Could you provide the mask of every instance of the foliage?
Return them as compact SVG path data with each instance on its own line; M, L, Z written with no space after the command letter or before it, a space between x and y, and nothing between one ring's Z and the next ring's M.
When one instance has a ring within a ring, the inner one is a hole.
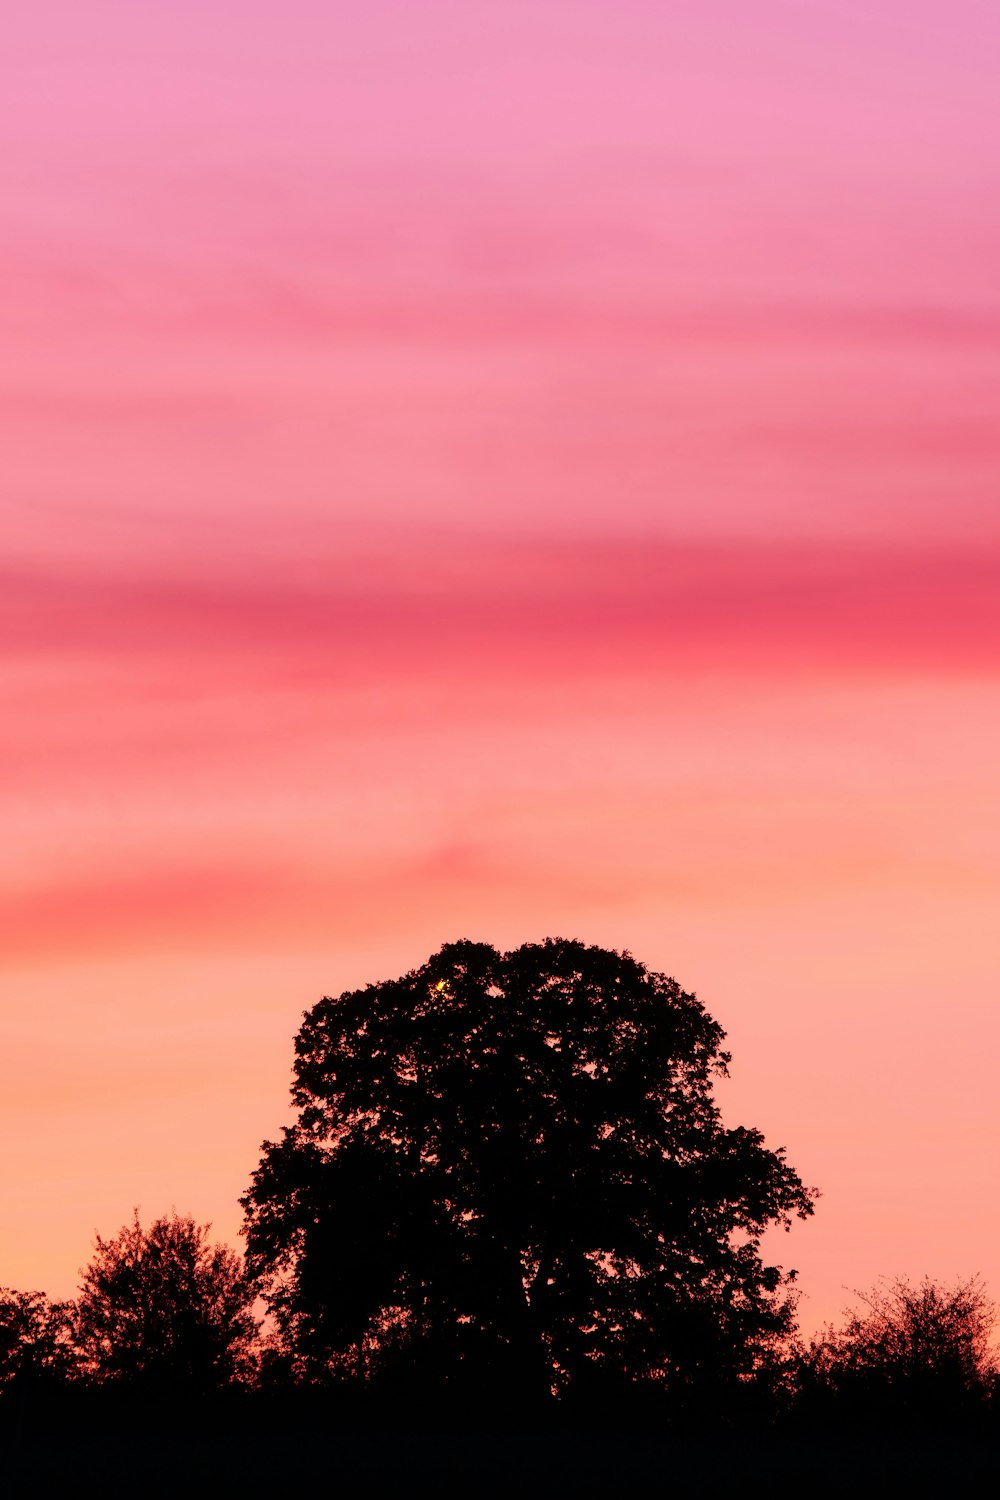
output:
M755 1129L724 1129L711 1089L729 1061L721 1029L693 995L624 954L561 939L502 954L485 944L455 942L403 978L324 999L307 1014L296 1039L293 1099L299 1117L278 1142L268 1142L246 1197L247 1264L267 1296L285 1345L307 1376L356 1373L384 1378L396 1363L469 1386L485 1378L546 1397L552 1389L586 1392L644 1380L676 1389L747 1375L792 1328L791 1276L760 1259L763 1229L811 1213L813 1195Z
M197 1225L192 1218L174 1214L159 1218L144 1231L136 1211L133 1220L108 1241L97 1235L93 1259L81 1273L83 1282L77 1309L77 1338L88 1375L100 1381L139 1384L189 1391L217 1388L250 1372L256 1325L251 1312L253 1295L247 1284L239 1256L225 1246L208 1244L208 1225Z
M71 1303L49 1301L42 1292L23 1292L0 1287L0 1392L52 1385L70 1379L77 1371L77 1358L74 1340L74 1309Z
M828 1329L823 1337L812 1342L805 1355L803 1376L807 1400L823 1396L847 1415L863 1415L875 1420L951 1421L982 1406L997 1381L997 1361L990 1341L996 1312L979 1277L945 1286L926 1277L916 1285L901 1277L858 1295L862 1304L839 1330Z

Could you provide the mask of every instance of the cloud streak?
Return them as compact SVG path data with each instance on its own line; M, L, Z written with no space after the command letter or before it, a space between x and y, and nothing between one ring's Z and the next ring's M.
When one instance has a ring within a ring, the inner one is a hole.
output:
M314 679L365 668L390 680L415 673L503 671L592 670L617 658L641 670L757 669L762 671L987 670L1000 666L1000 555L970 548L720 545L621 541L516 544L502 537L488 548L452 537L414 538L412 547L359 553L357 547L251 575L221 556L214 581L200 559L190 571L101 576L97 569L75 574L7 567L0 579L0 622L11 658L188 660L195 672L259 671L261 684L290 672Z

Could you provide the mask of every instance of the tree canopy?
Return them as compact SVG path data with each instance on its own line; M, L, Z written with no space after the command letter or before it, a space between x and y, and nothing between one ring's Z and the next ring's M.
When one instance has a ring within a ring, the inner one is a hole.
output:
M35 1291L26 1292L0 1287L0 1393L17 1388L54 1385L72 1378L78 1368L74 1340L74 1308L71 1303L50 1301L43 1293Z
M759 1245L764 1229L811 1213L813 1194L756 1129L724 1127L712 1090L728 1063L723 1031L692 993L628 955L562 939L501 953L485 943L454 942L404 977L321 1000L305 1017L295 1043L293 1098L298 1118L264 1153L244 1199L247 1264L266 1294L286 1346L308 1375L385 1372L397 1361L464 1380L490 1369L539 1394L621 1379L677 1386L747 1373L793 1326L792 1273L764 1263Z

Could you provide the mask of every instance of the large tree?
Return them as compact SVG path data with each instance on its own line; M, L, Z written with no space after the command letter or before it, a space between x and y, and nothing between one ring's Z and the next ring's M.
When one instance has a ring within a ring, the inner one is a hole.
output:
M791 1276L762 1261L759 1239L766 1227L810 1214L812 1196L778 1150L769 1150L756 1130L724 1127L711 1088L728 1064L723 1031L693 995L625 954L559 939L505 953L472 941L447 945L421 968L401 978L323 1000L306 1016L296 1039L293 1096L298 1118L278 1142L266 1142L245 1205L248 1267L260 1280L288 1348L312 1376L339 1370L372 1374L395 1364L471 1378L486 1369L537 1393L621 1379L700 1384L748 1372L792 1327Z

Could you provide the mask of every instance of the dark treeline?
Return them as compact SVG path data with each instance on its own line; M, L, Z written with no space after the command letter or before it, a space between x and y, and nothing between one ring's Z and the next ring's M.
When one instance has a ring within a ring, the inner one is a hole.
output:
M95 1484L140 1465L148 1492L174 1487L186 1464L267 1487L298 1467L353 1485L459 1482L472 1493L567 1481L591 1491L661 1481L666 1463L678 1484L731 1486L780 1463L826 1463L832 1483L884 1447L890 1469L992 1465L1000 1413L990 1302L982 1283L880 1283L840 1327L806 1341L797 1332L795 1271L764 1262L764 1230L810 1216L816 1195L753 1128L724 1126L712 1090L729 1063L722 1030L693 995L624 954L553 939L502 955L485 944L452 943L404 978L322 1001L306 1016L295 1042L294 1123L265 1147L244 1198L246 1258L211 1241L208 1227L175 1213L98 1238L75 1300L59 1304L34 1291L0 1290L0 1433L14 1478L90 1474Z

